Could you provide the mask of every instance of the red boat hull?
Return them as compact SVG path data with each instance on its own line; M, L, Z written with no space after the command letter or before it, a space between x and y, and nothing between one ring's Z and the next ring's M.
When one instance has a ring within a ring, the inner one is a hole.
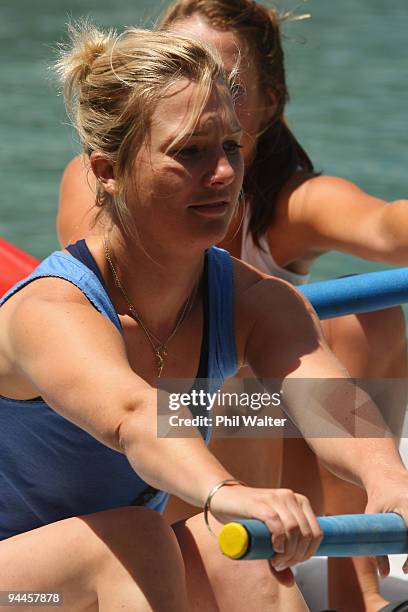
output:
M9 243L4 239L0 237L0 296L1 296L16 283L30 274L39 263L39 260Z

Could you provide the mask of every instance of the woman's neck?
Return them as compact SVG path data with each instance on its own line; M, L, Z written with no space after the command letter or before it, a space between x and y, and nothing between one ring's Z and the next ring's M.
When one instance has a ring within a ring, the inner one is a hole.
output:
M228 231L226 235L223 239L217 246L226 250L233 256L237 258L241 258L242 238L243 210L233 217L229 226Z
M193 301L202 276L204 257L204 252L187 252L183 256L165 251L158 257L156 252L154 259L139 243L112 232L109 236L97 237L88 240L88 245L100 268L113 303L119 315L131 315L129 303L148 327L160 338L165 338L172 332L188 300Z

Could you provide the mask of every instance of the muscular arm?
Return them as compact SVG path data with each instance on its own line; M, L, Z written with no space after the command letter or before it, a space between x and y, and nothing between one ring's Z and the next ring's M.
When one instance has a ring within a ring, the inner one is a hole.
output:
M58 239L62 247L75 242L79 239L84 238L94 226L95 216L98 210L95 206L95 195L96 187L94 174L90 168L85 156L77 156L68 163L63 174L60 187L59 206L56 223Z
M231 476L211 454L200 438L174 439L157 439L156 410L156 391L130 368L123 339L112 323L94 309L77 289L65 281L52 279L41 279L24 289L1 309L2 320L8 319L7 334L3 335L0 347L1 360L9 364L9 378L29 382L34 390L57 412L89 433L105 445L125 454L136 472L150 485L168 490L194 505L202 506L208 492L215 483Z
M292 239L303 252L322 252L330 250L336 250L374 261L380 261L395 265L408 265L408 200L400 200L393 202L388 202L368 194L352 183L341 178L320 176L305 181L286 198L284 197L278 211L276 229L280 227L289 231Z
M369 489L375 485L380 474L406 474L394 440L390 437L367 437L387 433L387 429L375 405L363 392L357 391L348 379L348 374L328 348L320 330L316 315L303 298L288 284L271 279L262 281L252 287L247 293L246 299L258 313L246 346L246 358L256 375L263 379L283 379L283 389L290 415L301 429L308 431L307 442L331 470L343 478ZM356 422L356 411L361 424L366 424L365 437L354 437L354 426ZM317 437L321 422L329 425L330 437Z

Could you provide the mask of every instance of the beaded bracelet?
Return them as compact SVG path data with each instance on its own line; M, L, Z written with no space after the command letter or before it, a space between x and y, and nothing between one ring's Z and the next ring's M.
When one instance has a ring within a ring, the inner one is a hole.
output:
M210 533L215 537L216 537L215 533L212 530L209 523L208 514L210 510L211 501L216 493L220 489L224 486L233 485L238 485L247 486L243 482L237 479L225 479L212 487L206 499L204 507L204 520L207 527Z

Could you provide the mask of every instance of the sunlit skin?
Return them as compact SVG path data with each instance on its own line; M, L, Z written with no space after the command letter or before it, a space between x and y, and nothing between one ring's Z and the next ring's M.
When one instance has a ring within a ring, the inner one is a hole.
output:
M197 123L180 141L173 144L191 115L193 85L189 83L175 86L174 95L167 95L160 108L160 112L155 112L152 119L150 145L143 145L135 159L134 183L137 187L134 195L128 193L129 206L133 207L133 201L144 202L138 207L137 226L143 227L143 242L153 257L159 256L162 249L167 252L168 246L181 252L187 248L200 249L220 241L226 233L237 203L243 174L243 163L240 143L242 131L233 108L227 87L221 84L212 91L204 112ZM186 113L180 123L180 108L187 108ZM159 228L155 222L159 215L164 222ZM197 239L201 235L204 243Z

